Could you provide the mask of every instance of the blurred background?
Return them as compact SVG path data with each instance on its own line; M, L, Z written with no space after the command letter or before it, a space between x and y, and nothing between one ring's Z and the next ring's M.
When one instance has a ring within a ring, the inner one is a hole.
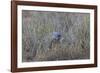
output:
M40 11L26 10L22 10L22 60L23 62L40 61L47 61L64 60L70 60L85 59L89 59L90 57L90 14L88 13L65 12L61 12L45 11Z

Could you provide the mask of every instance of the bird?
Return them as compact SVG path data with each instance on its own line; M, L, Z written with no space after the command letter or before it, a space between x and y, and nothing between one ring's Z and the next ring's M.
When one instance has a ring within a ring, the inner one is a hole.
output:
M53 32L52 35L51 41L49 47L50 49L54 48L58 48L57 47L59 44L62 36L60 32Z
M53 32L52 37L53 40L59 41L61 38L61 33L59 32Z

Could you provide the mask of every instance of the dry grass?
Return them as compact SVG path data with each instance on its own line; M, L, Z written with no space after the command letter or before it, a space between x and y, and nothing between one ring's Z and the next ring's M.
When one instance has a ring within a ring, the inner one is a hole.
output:
M22 60L23 62L38 61L47 61L64 60L68 60L85 59L89 59L90 55L90 23L89 18L90 20L90 15L87 13L71 13L65 12L67 13L61 12L51 12L35 11L31 11L23 10L22 13ZM56 43L52 45L54 45L51 49L48 47L50 44L51 39L52 41L52 32L56 32L54 31L61 32L63 40L59 43L58 44Z

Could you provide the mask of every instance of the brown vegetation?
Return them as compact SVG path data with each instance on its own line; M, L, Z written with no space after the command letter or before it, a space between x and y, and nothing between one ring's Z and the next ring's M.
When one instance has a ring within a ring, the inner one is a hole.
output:
M37 11L23 10L22 13L22 60L23 62L38 61L47 61L64 60L68 60L85 59L89 59L90 55L90 22L90 17L89 13L78 13L60 12L51 12ZM50 42L52 39L52 32L56 32L54 31L61 32L63 38L61 42L57 44L58 43L54 43L51 50L49 47L48 47L50 44Z

